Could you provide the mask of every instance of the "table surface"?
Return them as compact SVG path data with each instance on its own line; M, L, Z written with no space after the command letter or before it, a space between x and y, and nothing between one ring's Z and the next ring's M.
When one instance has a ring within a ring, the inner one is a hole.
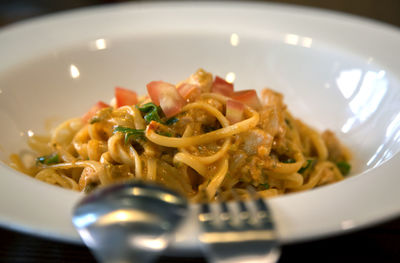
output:
M390 221L345 235L289 245L282 246L282 254L279 263L290 262L400 262L400 217ZM0 228L0 262L95 262L94 258L86 247L48 240ZM279 1L265 1L300 5L323 8L363 16L400 27L400 1L396 0L326 0L322 1L310 0L281 0ZM33 0L17 0L0 2L0 26L31 17L64 10L99 4L109 4L113 2L124 2L117 0L71 0L67 1ZM199 257L189 258L172 258L162 256L158 262L205 262L204 258Z

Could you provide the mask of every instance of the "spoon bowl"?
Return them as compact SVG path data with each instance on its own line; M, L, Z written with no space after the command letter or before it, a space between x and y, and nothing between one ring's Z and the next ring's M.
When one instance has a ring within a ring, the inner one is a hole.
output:
M100 189L82 199L75 208L72 221L85 244L90 248L97 260L104 262L152 262L167 246L171 235L186 216L188 209L187 200L178 194L161 186L137 181L118 184Z

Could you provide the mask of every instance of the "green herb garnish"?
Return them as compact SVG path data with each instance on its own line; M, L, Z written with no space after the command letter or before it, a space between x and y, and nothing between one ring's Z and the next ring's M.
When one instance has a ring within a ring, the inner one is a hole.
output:
M155 104L151 102L145 104L140 107L136 106L141 112L146 113L144 116L145 121L148 123L152 122L150 121L155 121L161 123L162 123L158 112L161 111L161 108L155 105Z
M157 133L157 134L168 137L172 137L172 134L168 132L160 131L158 132Z
M291 123L289 119L285 118L285 122L289 128L293 128L292 127Z
M147 123L151 123L149 122L154 121L167 125L171 125L177 122L178 120L178 118L174 117L167 119L165 123L161 121L161 119L159 113L160 112L162 112L161 108L158 106L157 106L152 102L144 104L140 107L136 106L141 112L145 113L144 118Z
M217 129L211 126L203 126L203 131L206 133L211 132L216 130Z
M309 161L308 159L305 167L301 167L298 171L298 173L302 174L303 173L310 167L313 162L313 160L309 159Z
M36 161L37 165L39 163L47 165L59 163L60 161L59 155L57 154L49 154L51 155L42 156L37 158Z
M270 185L266 182L262 184L259 185L262 185L265 189L266 190L270 188Z
M129 140L132 135L135 139L145 139L145 133L144 135L145 130L143 129L135 129L119 126L115 126L114 129L113 133L120 132L125 134L125 143L128 143Z
M284 159L283 163L294 163L297 161L295 159L289 158L285 160Z
M349 174L350 170L351 170L351 166L348 162L342 161L341 162L337 162L336 165L342 174L345 175Z
M99 117L96 116L94 117L90 120L90 124L93 124L101 121Z
M168 119L165 123L165 124L169 126L170 125L174 124L174 123L178 122L179 119L175 117L172 117Z

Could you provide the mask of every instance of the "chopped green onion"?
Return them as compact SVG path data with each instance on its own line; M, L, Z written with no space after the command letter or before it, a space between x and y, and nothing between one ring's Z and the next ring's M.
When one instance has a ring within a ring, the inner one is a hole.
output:
M162 122L158 113L159 110L161 110L160 107L156 106L154 103L150 102L143 105L141 106L143 107L137 107L141 112L146 113L144 116L145 121L148 123L152 122L150 121L155 121L161 123L163 123Z
M59 158L58 154L50 154L50 155L38 157L36 160L36 163L39 163L47 165L59 163L60 162L60 158Z
M114 127L114 133L119 132L126 134L125 135L125 143L128 143L129 140L131 136L132 136L137 139L145 139L145 135L144 134L145 130L143 129L135 129L119 126Z
M313 162L312 158L311 160L310 158L309 161L308 159L305 167L301 167L298 171L298 173L302 174L303 173L310 167Z
M350 170L351 170L351 166L348 162L342 161L341 162L337 162L336 165L342 174L345 175L349 174Z

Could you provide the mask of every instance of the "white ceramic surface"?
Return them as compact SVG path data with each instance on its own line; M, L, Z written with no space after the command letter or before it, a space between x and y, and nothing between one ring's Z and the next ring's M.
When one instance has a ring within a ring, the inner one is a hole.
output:
M286 243L340 233L386 220L400 215L400 177L397 173L400 169L400 86L400 59L395 55L400 44L400 32L395 28L355 17L318 10L267 4L227 3L159 3L155 4L127 4L86 9L49 16L16 24L2 29L0 35L0 160L7 160L10 153L26 149L26 131L44 132L47 120L56 123L67 118L79 116L98 100L109 100L113 95L113 86L120 85L143 92L146 83L152 80L179 81L201 67L220 76L234 73L236 89L271 87L285 94L285 100L293 114L321 130L330 128L354 151L353 176L339 183L310 191L278 197L268 201L273 210L281 243ZM0 164L0 223L4 226L48 237L74 242L81 242L71 223L71 208L82 195L42 183ZM182 250L197 247L195 219L191 218L178 235L174 247Z

